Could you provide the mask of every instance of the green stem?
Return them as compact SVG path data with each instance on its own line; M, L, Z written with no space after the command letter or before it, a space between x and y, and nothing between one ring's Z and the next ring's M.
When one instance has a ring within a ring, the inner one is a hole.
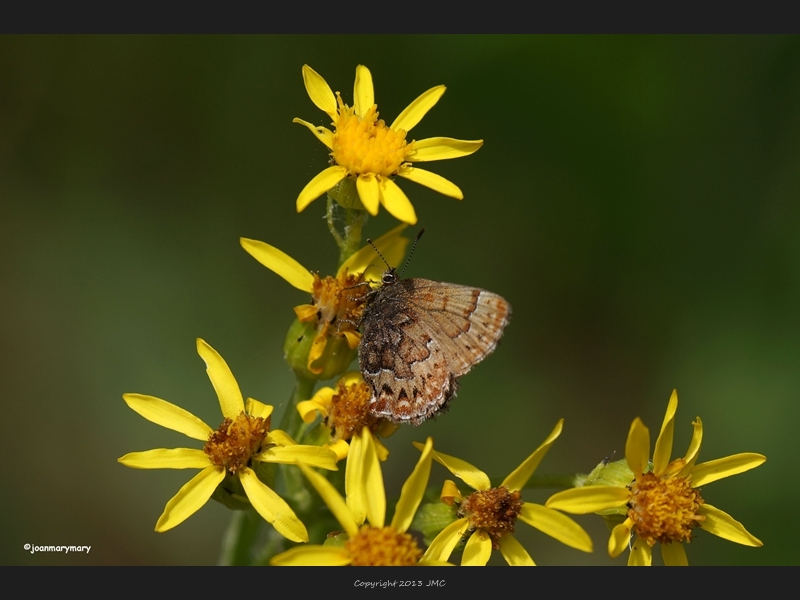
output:
M336 202L329 192L327 195L327 201L326 222L330 233L336 242L340 250L342 249L344 242L341 235L336 227L335 220Z
M246 566L251 564L251 548L256 538L263 518L251 509L233 511L232 518L223 539L219 562L223 566Z
M296 382L289 404L283 414L278 428L286 432L294 439L298 439L304 424L296 408L298 402L310 399L313 395L316 380L303 377L302 375L295 373Z
M345 209L345 233L344 244L340 246L339 267L353 254L361 247L362 229L367 217L366 211L357 209Z
M354 253L360 248L362 231L363 226L369 216L359 198L355 179L348 177L343 180L327 193L327 206L326 221L330 232L340 250L339 261L339 267ZM342 232L337 226L337 219L340 215L340 211L345 211L341 218L344 222Z
M528 481L523 489L569 489L575 487L581 486L588 475L575 473L573 474L533 475Z

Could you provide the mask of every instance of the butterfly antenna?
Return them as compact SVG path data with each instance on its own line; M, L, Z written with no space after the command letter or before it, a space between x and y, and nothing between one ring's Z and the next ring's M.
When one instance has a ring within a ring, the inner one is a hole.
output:
M406 262L400 275L404 272L410 261L419 240L423 234L426 229L422 228L417 235L413 245ZM396 269L391 266L378 249L372 241L371 239L365 240L370 244L378 255L383 261L391 272Z
M405 271L412 257L417 244L425 231L423 227L417 235L413 245L406 262L399 276L402 277L402 275Z
M386 265L389 270L392 270L393 268L384 257L375 245L372 240L368 238L366 241L372 246L374 250L383 261Z

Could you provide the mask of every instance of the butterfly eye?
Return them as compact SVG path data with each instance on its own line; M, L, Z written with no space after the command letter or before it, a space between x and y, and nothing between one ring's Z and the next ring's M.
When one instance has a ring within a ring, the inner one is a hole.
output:
M393 270L392 271L388 271L383 274L382 277L382 283L385 285L394 283L396 280L396 275Z

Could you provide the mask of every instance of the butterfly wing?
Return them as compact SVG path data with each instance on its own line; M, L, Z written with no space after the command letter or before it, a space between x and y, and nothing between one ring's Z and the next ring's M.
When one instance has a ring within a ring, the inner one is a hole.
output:
M364 328L359 357L363 377L372 388L371 411L376 415L398 422L410 422L417 425L444 409L457 388L457 379L494 350L510 317L510 304L497 294L476 288L421 279L407 279L380 289L364 311Z

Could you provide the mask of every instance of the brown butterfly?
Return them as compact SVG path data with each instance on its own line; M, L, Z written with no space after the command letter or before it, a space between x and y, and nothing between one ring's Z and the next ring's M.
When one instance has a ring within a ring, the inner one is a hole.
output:
M423 279L400 279L393 267L382 275L382 287L369 294L362 319L363 333L359 348L359 359L362 376L371 388L370 410L372 414L396 422L418 425L445 409L458 387L458 379L494 350L510 318L511 306L505 299L494 293L477 288Z

